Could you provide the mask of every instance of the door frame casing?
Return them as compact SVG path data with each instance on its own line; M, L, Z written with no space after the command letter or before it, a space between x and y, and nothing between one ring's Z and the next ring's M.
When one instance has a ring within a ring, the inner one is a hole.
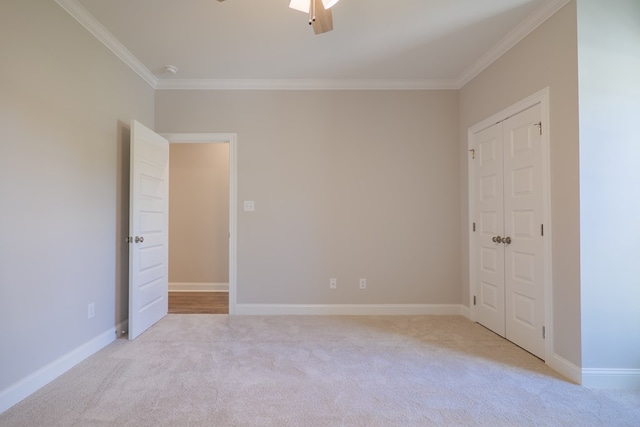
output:
M229 143L229 315L234 315L236 312L237 298L237 138L237 133L162 133L161 135L168 140L170 144L185 143Z
M474 150L473 139L474 134L505 120L540 103L541 108L542 134L541 138L543 162L542 171L543 213L544 235L543 243L544 249L544 291L545 359L545 363L549 364L554 353L553 322L553 295L552 272L552 244L550 168L550 133L551 129L549 107L549 88L547 87L539 91L468 128L467 133L467 147L470 153ZM468 186L468 210L469 224L468 241L469 257L468 261L469 281L469 304L470 320L476 321L476 309L473 303L473 298L476 294L475 277L475 236L472 225L476 221L474 203L475 188L472 157L471 153L467 158Z

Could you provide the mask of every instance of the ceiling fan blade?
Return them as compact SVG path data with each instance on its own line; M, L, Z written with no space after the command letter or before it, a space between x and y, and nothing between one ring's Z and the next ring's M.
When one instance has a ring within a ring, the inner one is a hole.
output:
M332 13L330 9L325 9L322 0L310 0L315 2L315 19L312 23L313 28L316 35L331 31L333 30L333 24Z

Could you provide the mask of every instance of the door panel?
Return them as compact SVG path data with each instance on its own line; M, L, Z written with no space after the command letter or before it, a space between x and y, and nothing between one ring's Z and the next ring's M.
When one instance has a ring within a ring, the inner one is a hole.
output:
M148 328L167 314L168 266L168 141L134 120L131 127L130 214L130 236L134 238L130 247L129 286L129 339L134 339Z
M474 182L479 184L474 192L477 223L477 233L475 243L476 264L476 287L479 291L477 295L478 300L476 313L478 322L501 335L505 336L504 299L504 259L502 245L491 240L502 233L504 219L503 196L503 173L502 134L500 126L493 126L474 135L477 155L474 172Z
M535 238L536 231L537 227L535 225L535 213L530 210L526 211L515 211L511 212L512 234L511 232L512 237L516 237L520 239L524 238L531 239Z
M524 295L515 292L512 296L512 305L517 308L514 311L514 320L518 323L523 325L526 327L535 327L535 307L536 301Z
M503 138L505 145L504 167L505 171L504 189L505 193L504 201L505 215L504 233L512 239L511 244L505 245L506 335L508 339L539 357L544 357L544 340L542 334L542 329L544 322L544 250L540 227L543 222L543 163L541 136L536 125L541 119L541 108L539 104L503 121Z

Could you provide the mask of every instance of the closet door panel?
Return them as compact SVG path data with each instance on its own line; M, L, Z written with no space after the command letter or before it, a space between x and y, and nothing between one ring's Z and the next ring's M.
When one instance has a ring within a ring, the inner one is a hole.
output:
M541 108L538 104L508 119L503 122L504 162L504 235L510 239L505 245L505 280L506 338L541 358L544 356L544 342L542 330L544 323L544 250L540 227L543 222L543 168L542 144L539 128L535 125L540 122Z
M476 152L474 163L474 182L476 186L474 193L475 218L477 219L477 228L474 246L475 260L476 317L478 322L502 336L505 337L505 306L504 294L505 290L504 263L504 246L495 240L497 236L502 237L504 228L503 175L503 150L501 125L495 125L474 135L474 144Z

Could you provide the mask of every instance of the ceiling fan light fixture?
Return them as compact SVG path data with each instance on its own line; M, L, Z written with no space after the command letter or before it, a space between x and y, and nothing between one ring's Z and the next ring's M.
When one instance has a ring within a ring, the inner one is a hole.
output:
M336 4L340 0L290 0L290 8L310 14L308 24L313 27L313 30L316 35L325 33L333 30L333 20L330 8Z
M310 1L308 0L291 0L289 7L291 8L305 13L309 13L310 7Z
M291 0L289 7L296 10L306 13L309 13L310 11L311 0ZM339 0L322 0L323 6L327 10L334 6Z
M324 4L325 9L329 9L335 5L340 0L322 0L323 6Z

